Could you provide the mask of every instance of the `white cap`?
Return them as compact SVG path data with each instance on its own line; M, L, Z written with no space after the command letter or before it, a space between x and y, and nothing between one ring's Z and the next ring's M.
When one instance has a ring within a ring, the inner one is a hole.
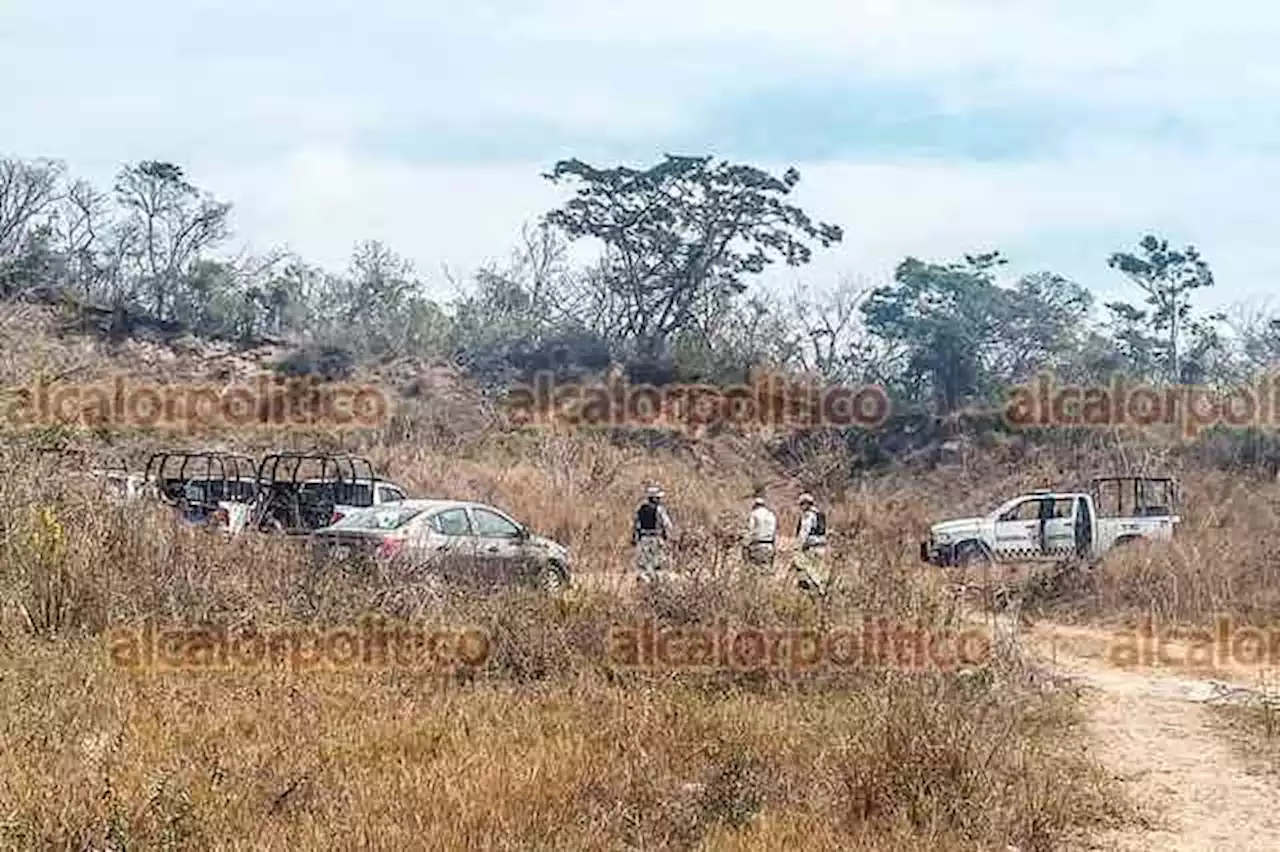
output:
M753 505L758 506L764 506L766 503L764 496L757 496L753 498Z
M798 503L802 505L806 504L810 504L814 503L814 499L811 494L806 492L800 495L798 499Z
M660 498L664 496L664 493L660 487L655 485L651 485L646 490L646 495L651 498Z

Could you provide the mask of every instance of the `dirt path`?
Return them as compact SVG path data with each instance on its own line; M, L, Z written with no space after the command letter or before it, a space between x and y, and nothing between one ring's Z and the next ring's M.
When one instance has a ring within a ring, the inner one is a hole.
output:
M1175 664L1156 667L1124 667L1108 649L1116 646L1115 637L1103 631L1039 625L1021 633L1023 650L1092 690L1088 700L1089 723L1100 759L1128 788L1134 799L1150 813L1150 827L1129 829L1095 839L1094 849L1122 850L1280 850L1280 788L1275 781L1253 773L1225 737L1213 730L1208 701L1230 697L1232 691L1257 689L1257 683L1236 666L1214 672L1212 677ZM1166 656L1187 660L1175 650Z

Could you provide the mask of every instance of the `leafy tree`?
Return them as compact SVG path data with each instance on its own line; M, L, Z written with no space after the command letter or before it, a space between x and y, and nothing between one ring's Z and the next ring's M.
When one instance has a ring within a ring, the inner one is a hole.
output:
M927 388L941 414L956 411L967 399L993 395L1003 384L1024 379L1031 373L1049 366L1069 349L1072 333L1091 306L1087 291L1059 276L1041 275L1025 278L1009 289L996 285L993 272L1008 261L997 252L966 256L964 262L941 265L908 258L897 267L893 284L875 289L861 307L868 330L905 352L904 390L917 395Z
M426 297L422 283L417 277L411 263L378 241L364 241L355 247L347 275L328 277L319 300L324 315L325 342L339 342L364 355L375 357L395 355L438 354L447 339L447 322L439 306Z
M1021 278L1009 289L1003 291L992 307L1000 312L987 368L997 381L1012 383L1026 380L1034 374L1047 369L1064 369L1083 341L1082 328L1093 307L1093 296L1086 288L1060 275L1043 272Z
M561 229L572 239L592 236L605 244L604 281L621 314L621 336L652 356L664 353L673 335L689 326L699 306L714 302L720 294L741 294L745 289L744 277L761 272L780 257L793 267L809 262L812 252L806 240L816 240L825 247L842 240L842 230L834 225L813 222L804 211L784 200L801 179L794 167L779 178L757 168L699 157L667 155L662 163L644 170L622 167L599 169L576 159L558 162L547 178L556 184L574 180L577 194L562 207L547 214L545 222Z
M997 293L990 271L1006 261L997 253L966 257L965 262L943 265L926 263L910 256L900 263L894 274L894 283L874 289L861 308L867 325L873 333L901 345L909 352L907 367L918 392L927 385L942 414L956 410L966 396L977 393L981 369L980 355L984 346L994 335Z
M1137 253L1113 253L1108 260L1108 265L1126 274L1145 294L1150 313L1131 311L1126 318L1133 321L1146 320L1155 332L1165 334L1168 374L1172 381L1183 381L1180 346L1182 335L1189 320L1191 295L1195 290L1212 285L1214 280L1210 267L1201 257L1197 249L1190 245L1180 251L1171 249L1168 241L1148 234L1140 241Z

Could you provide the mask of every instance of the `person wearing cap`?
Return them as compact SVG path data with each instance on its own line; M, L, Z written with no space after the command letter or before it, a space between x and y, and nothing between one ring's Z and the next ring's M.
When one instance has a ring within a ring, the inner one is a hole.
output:
M669 515L661 502L665 494L658 486L650 486L646 492L646 499L636 511L633 528L632 543L636 550L637 567L641 580L650 581L656 572L663 567L663 547L673 529Z
M767 507L765 498L758 494L753 499L753 507L748 517L745 552L748 563L755 566L764 574L772 574L775 560L777 527L777 518L774 512Z
M827 546L825 514L817 509L812 495L805 493L800 496L798 501L801 512L797 527L797 549L793 556L793 568L799 576L798 583L802 589L823 592L827 582L825 561Z

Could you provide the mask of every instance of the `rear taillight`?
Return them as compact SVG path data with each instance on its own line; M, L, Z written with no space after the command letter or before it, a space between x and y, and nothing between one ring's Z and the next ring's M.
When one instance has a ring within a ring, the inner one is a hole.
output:
M343 519L344 515L340 512L335 510L332 515L329 524L331 526L336 524Z
M230 525L228 510L223 509L219 509L214 512L212 517L214 524L220 527L226 527Z
M403 552L406 542L405 538L384 538L376 551L377 556L381 558L393 558L399 555Z

